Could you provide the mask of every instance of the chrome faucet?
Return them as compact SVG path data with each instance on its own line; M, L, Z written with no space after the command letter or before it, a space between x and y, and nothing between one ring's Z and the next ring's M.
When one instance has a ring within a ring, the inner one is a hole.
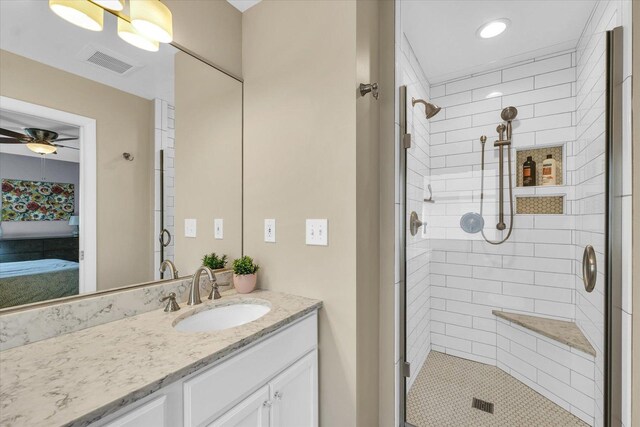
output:
M202 272L206 272L211 282L215 282L215 277L211 269L205 266L200 266L196 271L193 276L188 298L187 305L196 305L202 303L200 295L200 279Z
M171 275L171 279L178 279L178 272L174 264L171 260L167 259L162 262L162 263L160 267L160 273L164 273L167 268L168 268Z

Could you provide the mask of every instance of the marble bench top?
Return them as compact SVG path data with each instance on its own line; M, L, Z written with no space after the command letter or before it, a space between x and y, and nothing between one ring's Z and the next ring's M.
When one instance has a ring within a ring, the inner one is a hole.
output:
M565 321L534 316L493 310L494 315L514 323L525 328L584 352L592 356L596 356L595 350L588 340L574 322Z
M135 401L212 363L321 307L321 301L269 291L256 291L246 295L225 292L222 299L211 301L204 299L204 303L193 308L181 303L181 310L170 314L158 310L119 320L0 352L0 426L36 426L87 425ZM221 331L203 332L178 332L172 326L174 322L192 310L200 311L214 305L228 305L240 300L271 305L271 309L266 315L250 323Z

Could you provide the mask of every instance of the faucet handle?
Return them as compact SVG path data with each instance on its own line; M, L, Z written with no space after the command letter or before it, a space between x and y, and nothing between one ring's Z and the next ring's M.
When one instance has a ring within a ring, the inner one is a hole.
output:
M216 280L214 274L214 279L212 283L212 288L210 293L208 297L209 300L215 299L219 299L221 298L221 294L219 292L219 287Z
M168 301L164 309L165 312L174 312L180 310L180 308L176 300L176 293L172 292L168 294L170 295L164 297L160 299L160 302Z

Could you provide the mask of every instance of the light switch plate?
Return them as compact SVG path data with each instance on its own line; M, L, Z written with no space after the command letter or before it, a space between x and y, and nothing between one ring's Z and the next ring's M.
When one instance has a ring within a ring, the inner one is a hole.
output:
M327 219L306 219L306 244L309 245L328 246L328 223Z
M214 238L217 239L223 239L223 219L214 219Z
M197 220L195 219L185 219L184 222L184 236L187 237L193 238L197 237Z
M264 240L265 242L274 243L276 242L276 220L274 219L265 219L264 222Z

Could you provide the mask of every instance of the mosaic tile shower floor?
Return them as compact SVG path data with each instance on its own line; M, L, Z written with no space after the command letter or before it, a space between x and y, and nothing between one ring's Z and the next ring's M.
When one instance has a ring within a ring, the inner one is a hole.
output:
M437 352L432 350L408 394L407 403L407 421L418 427L447 426L463 427L472 426L544 427L557 427L588 426L584 422L522 383L496 367ZM490 414L477 409L472 408L472 400L475 397L495 404L494 413Z

